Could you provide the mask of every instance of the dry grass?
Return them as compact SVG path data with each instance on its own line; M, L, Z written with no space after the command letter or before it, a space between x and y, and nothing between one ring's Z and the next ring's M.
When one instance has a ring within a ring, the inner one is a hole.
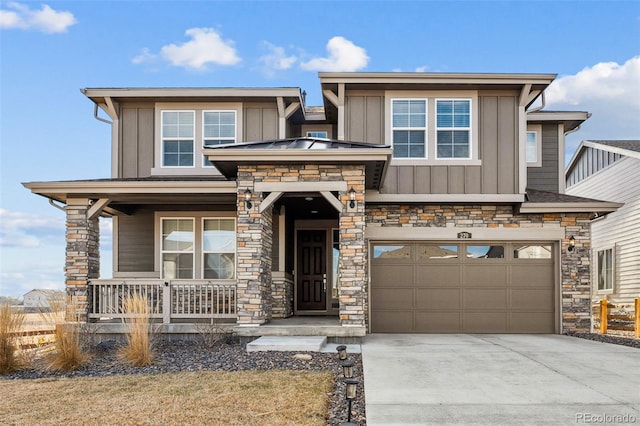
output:
M7 303L0 304L0 374L8 374L22 367L23 363L18 352L16 333L21 332L24 321L24 312L21 310L15 310Z
M328 403L328 395L333 389L333 375L327 372L267 371L245 371L241 372L201 372L152 375L132 375L95 378L22 380L0 381L0 414L3 424L33 424L44 425L75 424L125 425L325 425Z
M38 313L47 327L55 328L54 339L54 350L46 356L47 368L56 371L71 371L77 369L89 358L87 353L82 349L81 334L79 328L69 324L63 324L66 306L64 296L50 301L50 310ZM74 306L75 300L72 299L71 306Z
M124 320L128 327L126 338L127 344L121 349L120 356L134 366L146 366L151 364L153 360L153 352L152 339L150 325L150 319L151 311L146 299L136 293L132 296L128 297L123 300L123 307L124 313L130 316Z

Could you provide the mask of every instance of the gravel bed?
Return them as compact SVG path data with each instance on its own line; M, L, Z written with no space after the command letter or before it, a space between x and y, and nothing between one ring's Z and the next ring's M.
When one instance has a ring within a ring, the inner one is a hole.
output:
M114 341L108 341L95 346L91 360L82 367L74 371L65 373L47 371L41 368L31 368L22 370L0 378L6 380L49 378L101 377L122 374L155 374L171 372L263 370L290 370L331 371L335 378L335 387L329 397L329 407L327 417L327 425L339 425L347 421L347 402L345 398L345 387L341 364L336 353L300 352L257 352L247 353L245 345L235 342L218 344L212 349L193 341L163 341L155 344L155 358L152 365L145 367L133 367L122 361L117 356L118 344ZM352 404L352 422L362 425L366 425L362 360L360 354L348 353L348 359L354 362L354 376L359 381L357 397ZM293 358L297 354L307 354L311 356L311 360Z
M575 332L566 334L570 336L599 342L608 343L627 346L636 348L640 349L640 339L636 338L619 336L615 335L606 335L594 333Z

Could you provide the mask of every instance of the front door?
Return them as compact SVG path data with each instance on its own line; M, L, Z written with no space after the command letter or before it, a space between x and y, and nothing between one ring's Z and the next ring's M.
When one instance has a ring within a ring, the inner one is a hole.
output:
M322 311L326 311L327 270L326 253L326 230L297 230L297 246L298 254L297 269L296 273L297 277L297 310L302 311L311 311L315 310Z

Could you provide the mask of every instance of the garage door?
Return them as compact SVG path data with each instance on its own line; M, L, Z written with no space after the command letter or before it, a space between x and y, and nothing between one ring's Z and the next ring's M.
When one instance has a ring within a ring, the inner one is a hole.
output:
M554 243L513 242L433 243L412 242L408 243L371 243L371 332L387 333L554 333L555 302L554 291Z

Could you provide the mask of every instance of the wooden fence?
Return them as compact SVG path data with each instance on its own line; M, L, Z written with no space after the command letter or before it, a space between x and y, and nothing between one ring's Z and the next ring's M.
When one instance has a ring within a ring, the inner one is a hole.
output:
M611 303L605 299L600 300L598 304L593 306L594 328L601 334L607 334L610 330L619 332L624 335L631 335L640 338L640 298L636 298L633 305L616 305Z

